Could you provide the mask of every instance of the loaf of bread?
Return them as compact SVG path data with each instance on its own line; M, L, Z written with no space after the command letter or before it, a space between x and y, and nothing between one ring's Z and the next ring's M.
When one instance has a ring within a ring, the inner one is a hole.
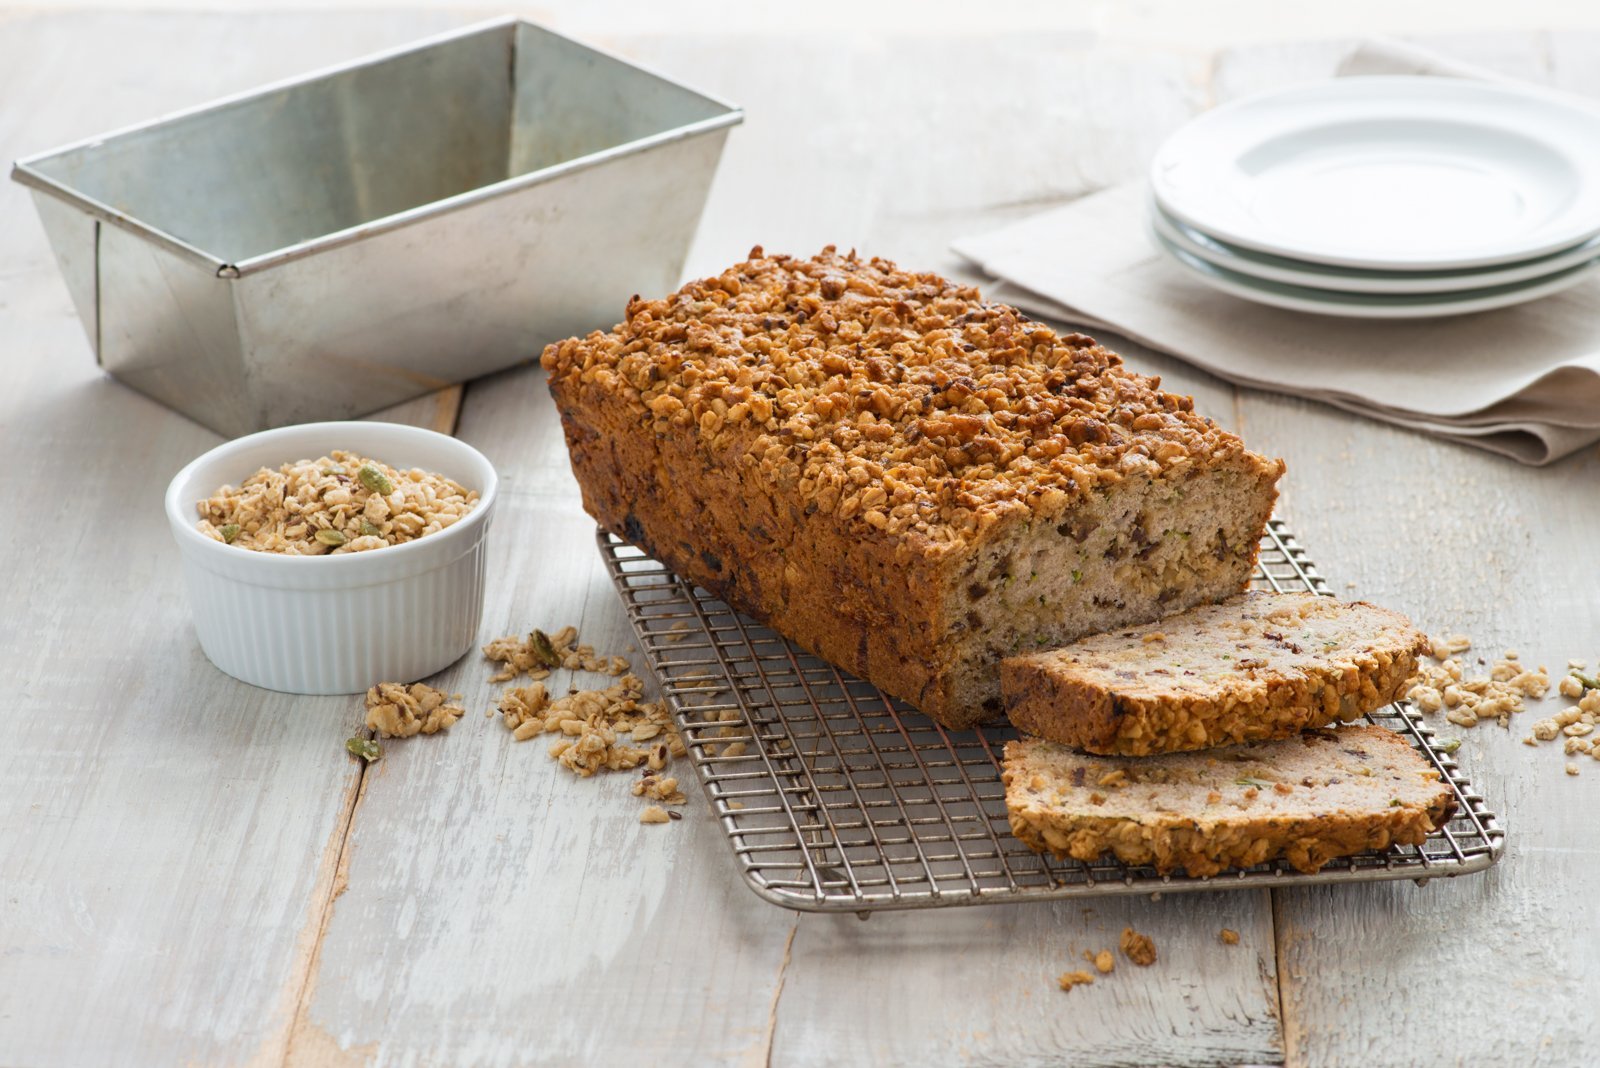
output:
M659 300L632 299L618 327L549 345L542 355L586 508L600 524L802 646L951 726L964 727L1000 714L999 660L1020 650L1057 646L1086 634L1152 619L1238 592L1250 576L1283 465L1250 452L1232 435L1083 335L1060 335L1007 306L983 302L977 289L828 249L809 261L761 254Z
M1006 745L1003 772L1012 834L1037 851L1090 862L1109 852L1128 865L1150 865L1163 874L1182 869L1192 876L1209 876L1227 868L1252 866L1280 858L1300 872L1316 872L1334 858L1398 844L1418 845L1454 813L1454 794L1426 759L1399 734L1376 725L1309 730L1291 738L1200 752L1146 757L1090 756L1039 738L1014 741Z
M1063 648L1006 659L1002 666L1002 688L1010 720L1025 732L1095 753L1132 755L1191 750L1290 736L1299 730L1357 718L1398 699L1430 642L1403 615L1363 602L1345 602L1310 594L1248 591L1215 605L1202 606L1154 623L1087 637Z

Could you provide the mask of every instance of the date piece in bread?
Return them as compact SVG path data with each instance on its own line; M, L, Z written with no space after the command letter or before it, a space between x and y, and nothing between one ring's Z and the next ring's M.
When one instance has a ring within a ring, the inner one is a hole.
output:
M1003 771L1012 834L1037 851L1089 862L1109 852L1128 865L1150 865L1163 874L1180 869L1195 877L1281 858L1298 871L1313 873L1335 858L1398 844L1416 845L1448 820L1455 808L1453 793L1421 753L1395 732L1371 725L1306 731L1291 738L1199 752L1146 757L1107 757L1083 754L1049 741L1025 738L1007 743Z
M1167 393L1086 336L1059 334L1006 305L984 302L975 288L829 249L809 260L762 254L660 299L633 299L615 329L550 344L542 356L586 509L600 524L793 641L955 728L1000 716L999 660L1018 651L1057 646L1086 634L1145 621L1233 594L1248 582L1282 468L1193 410L1190 398Z
M1310 594L1252 591L1146 625L1090 636L1063 648L1006 659L1002 666L1002 688L1009 718L1021 731L1095 753L1133 755L1192 750L1285 737L1301 730L1356 719L1399 698L1429 643L1403 615L1363 602L1343 602Z

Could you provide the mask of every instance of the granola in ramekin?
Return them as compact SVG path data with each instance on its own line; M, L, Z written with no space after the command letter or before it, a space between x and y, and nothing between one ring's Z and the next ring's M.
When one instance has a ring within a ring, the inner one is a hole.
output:
M479 501L479 494L442 475L415 469L401 471L379 461L344 451L334 451L329 456L287 463L274 470L263 467L237 487L226 485L198 505L200 532L213 539L245 549L291 555L323 555L367 551L405 543L445 529L466 516Z

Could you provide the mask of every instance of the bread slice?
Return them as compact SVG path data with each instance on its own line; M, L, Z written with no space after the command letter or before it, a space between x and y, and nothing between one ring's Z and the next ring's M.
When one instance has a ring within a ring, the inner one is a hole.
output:
M1154 623L1088 637L1064 648L1006 659L1001 667L1002 688L1010 719L1021 731L1097 753L1135 755L1192 750L1289 736L1301 730L1356 719L1399 698L1429 640L1398 613L1364 602L1343 602L1315 595L1252 591Z
M1452 792L1428 761L1399 734L1371 725L1307 731L1291 738L1208 751L1140 758L1085 755L1049 741L1025 738L1006 744L1003 771L1012 834L1037 851L1091 862L1108 851L1128 865L1151 865L1164 874L1181 868L1193 876L1208 876L1232 867L1248 867L1281 858L1300 872L1316 872L1334 858L1397 844L1418 844L1449 819L1455 808Z
M1217 600L1246 587L1284 465L1251 452L1234 436L1082 334L1060 334L966 285L829 248L809 260L762 253L664 298L631 300L618 327L549 345L542 356L586 509L600 524L810 651L955 728L1002 716L999 660Z

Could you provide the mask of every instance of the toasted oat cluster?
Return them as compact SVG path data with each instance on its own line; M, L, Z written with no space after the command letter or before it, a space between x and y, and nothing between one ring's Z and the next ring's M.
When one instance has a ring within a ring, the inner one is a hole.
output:
M1421 665L1405 695L1425 712L1444 711L1449 723L1471 728L1486 719L1507 727L1511 715L1525 711L1525 699L1543 699L1552 684L1546 667L1530 668L1521 663L1515 651L1507 651L1503 657L1495 660L1486 676L1470 676L1460 656L1470 649L1470 640L1459 636L1431 639L1432 655L1438 663Z
M591 645L576 645L577 628L569 625L549 635L537 629L524 636L509 636L496 639L482 648L486 658L501 665L500 670L490 678L491 682L509 681L525 673L535 681L547 678L552 670L560 668L619 676L630 670L627 659L620 656L598 656Z
M558 342L546 348L541 362L551 376L625 391L655 423L655 433L693 426L709 447L755 435L742 452L775 483L793 485L801 498L863 530L920 535L935 544L958 543L1007 512L1059 512L1063 502L1136 473L1160 477L1193 464L1246 455L1242 442L1192 411L1192 399L1160 391L1158 379L1127 372L1120 358L1081 334L1060 335L1005 305L980 301L978 290L931 274L903 271L889 261L840 254L831 246L809 261L752 250L748 261L658 300L633 299L616 330Z
M1439 663L1422 667L1406 695L1425 713L1443 712L1452 724L1470 728L1492 718L1501 727L1509 727L1510 715L1526 711L1526 701L1545 699L1553 684L1546 666L1529 669L1513 649L1491 663L1488 676L1468 676L1460 656L1472 648L1470 639L1463 635L1432 639L1432 657ZM1567 662L1567 672L1554 685L1560 696L1574 702L1554 714L1535 720L1522 742L1529 746L1559 741L1565 756L1589 756L1600 761L1600 721L1600 678L1585 674L1586 660L1572 659ZM1459 738L1445 743L1447 753L1460 746ZM1566 764L1567 775L1578 775L1578 764Z
M416 469L400 471L377 460L344 451L334 451L329 456L287 463L274 470L263 467L237 487L226 485L198 505L200 532L213 539L245 549L291 555L323 555L367 551L405 543L445 529L466 516L477 505L479 494L444 476Z
M519 742L547 732L561 734L562 738L550 746L549 754L574 773L587 778L599 771L629 770L644 765L652 772L662 769L672 756L683 756L685 747L662 702L642 702L643 684L637 676L628 673L607 689L579 691L551 700L541 682L507 691L497 704L503 722ZM632 744L619 740L626 733Z
M484 647L485 657L502 666L492 681L503 681L527 672L534 681L503 692L496 709L516 741L525 741L547 732L562 736L548 750L550 756L582 778L604 771L621 771L642 768L642 777L633 784L632 795L656 802L641 812L641 823L664 823L681 817L659 806L678 806L687 803L675 777L660 774L672 758L686 755L686 746L663 701L643 701L643 682L630 672L626 657L597 655L589 645L577 645L578 629L569 625L548 635L536 629L526 637L502 637ZM552 698L543 682L555 668L622 676L605 690L571 690L564 696Z
M369 689L366 695L366 726L382 737L411 737L419 734L430 735L447 729L463 716L463 707L449 702L459 699L459 695L449 695L423 684L381 683Z
M1157 952L1153 940L1147 935L1137 932L1132 927L1126 927L1122 933L1119 942L1119 946L1124 956L1136 966L1151 966L1157 959Z

